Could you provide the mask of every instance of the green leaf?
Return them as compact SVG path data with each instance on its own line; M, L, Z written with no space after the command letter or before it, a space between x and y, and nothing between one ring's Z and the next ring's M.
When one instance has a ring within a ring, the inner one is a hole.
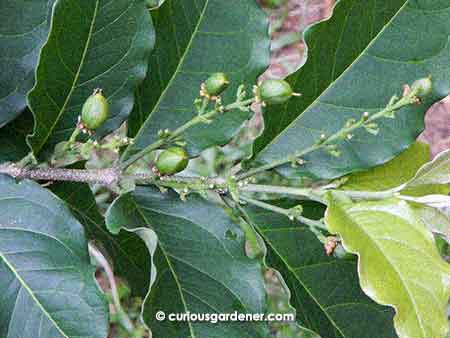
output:
M6 127L0 129L0 164L4 162L14 162L18 161L27 155L30 151L30 150L26 142L26 136L32 131L34 122L32 114L28 109Z
M308 59L305 66L287 79L296 92L302 93L301 97L291 99L286 105L270 108L264 113L265 131L256 143L254 151L254 162L261 164L268 163L309 147L319 140L321 134L330 135L340 129L351 119L359 120L364 112L375 112L381 110L394 94L400 95L404 84L410 84L417 79L432 75L434 85L433 92L422 104L405 108L398 112L395 119L380 119L378 136L370 134L363 129L357 131L352 139L339 142L338 149L342 154L336 158L322 150L305 155L306 164L297 168L292 168L288 165L279 168L280 172L292 176L304 175L327 179L335 178L352 172L366 169L386 162L405 149L412 143L423 128L423 115L432 103L446 96L450 90L450 81L448 75L450 68L449 30L450 8L447 0L432 0L410 1L405 0L377 1L342 0L337 3L333 17L328 21L316 25L307 31L305 38L308 49Z
M431 156L430 149L427 144L416 142L405 151L390 161L382 165L370 169L366 171L354 173L348 176L346 182L339 188L344 190L367 191L380 191L392 189L396 191L401 191L403 195L420 196L430 194L448 194L450 191L449 186L438 182L429 182L409 188L405 183L411 180L418 174L423 171L422 167L432 167L432 163L428 164ZM450 169L446 171L445 168L441 168L442 175L447 176L450 182Z
M330 232L341 235L345 250L359 255L358 268L361 286L365 293L379 303L392 306L396 311L394 323L399 338L420 337L444 338L448 332L447 305L450 293L450 269L440 256L433 237L406 202L393 199L379 202L343 203L339 200L339 196L330 194L328 198L329 204L325 219Z
M163 311L167 314L172 313L232 313L236 311L240 313L264 313L266 309L265 291L262 276L262 266L258 260L252 260L245 255L245 236L241 228L232 221L222 208L197 196L189 196L186 202L182 202L173 191L163 195L158 189L147 187L138 187L134 192L120 197L113 203L107 214L107 225L114 232L119 231L122 227L131 231L148 228L152 230L158 235L158 248L154 256L154 261L158 274L144 305L144 320L151 329L155 337L225 337L229 338L256 337L264 336L265 323L221 322L215 324L204 322L184 322L156 321L155 314L159 311Z
M393 189L412 179L421 166L428 162L431 156L429 145L424 143L416 142L398 156L384 164L373 168L366 171L354 173L348 176L348 180L340 188L346 190L369 191L379 191Z
M450 183L450 150L446 150L437 155L434 160L426 164L421 167L413 178L406 184L404 189L409 189L419 187L426 185L435 184L446 184Z
M88 185L77 183L66 182L51 185L51 190L69 206L73 214L83 226L86 232L87 237L95 243L106 255L111 260L115 275L124 278L130 285L132 293L144 297L147 292L149 281L150 257L144 244L138 236L128 232L122 232L117 235L112 235L106 227L104 217L99 213L94 196Z
M432 195L428 195L416 197L406 196L402 195L398 196L400 200L401 199L407 201L411 201L416 203L423 204L436 208L445 208L450 206L450 196L446 195L436 194L430 194Z
M162 3L166 0L145 0L146 5L149 9L153 10L158 8L158 7L162 5Z
M129 147L125 158L158 139L158 131L168 128L172 130L190 120L197 115L193 101L198 97L201 83L206 80L211 73L222 72L228 73L231 83L223 98L224 103L234 102L237 88L241 84L245 84L249 93L258 77L269 65L269 42L267 17L254 0L166 0L157 11L152 11L157 37L155 49L149 61L150 72L142 85L137 92L136 107L130 118L130 128L133 135L137 134L134 146ZM211 124L197 126L187 131L184 135L190 155L195 156L201 151L210 146L224 144L236 134L242 124L249 117L249 113L237 110L220 116Z
M245 207L247 217L262 235L268 246L268 264L278 270L283 275L284 279L292 294L291 301L297 312L297 320L299 324L316 332L323 337L356 338L396 338L392 322L393 313L391 309L378 305L365 296L359 286L355 259L340 259L326 256L323 245L309 229L308 227L300 223L291 221L286 217L269 211L254 207ZM323 214L323 207L316 203L304 202L304 217L319 219ZM277 201L277 205L287 208L295 206L292 201Z
M108 314L106 302L94 280L94 269L90 264L86 241L82 227L75 219L62 201L35 183L28 181L17 183L14 179L0 175L0 291L0 337L11 338L23 337L70 338L86 337L106 338L108 330Z
M445 238L448 243L450 243L450 218L446 214L439 210L435 208L420 204L410 203L411 206L417 215L421 220L428 228L431 232L437 233L441 235Z
M37 84L28 97L30 106L35 116L36 123L34 133L28 140L36 155L46 145L53 146L58 142L68 138L75 127L83 103L92 93L95 88L102 88L110 104L111 117L96 133L101 136L117 128L128 116L133 106L133 94L135 87L144 79L147 68L146 62L153 43L154 35L149 15L143 0L121 0L111 1L103 0L89 1L59 0L55 5L51 31L48 41L42 50L41 57L37 72Z
M33 86L35 81L35 71L41 49L47 38L50 25L51 9L55 0L48 0L26 1L20 0L18 1L2 1L0 4L0 22L2 23L0 29L0 127L11 120L17 117L25 108L27 104L26 100L26 96Z

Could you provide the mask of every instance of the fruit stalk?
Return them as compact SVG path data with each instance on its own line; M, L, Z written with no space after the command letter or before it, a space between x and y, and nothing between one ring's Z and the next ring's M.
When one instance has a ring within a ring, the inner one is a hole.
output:
M132 156L128 159L121 163L119 167L122 170L124 170L143 157L152 152L160 148L164 145L174 140L183 133L187 130L198 124L204 123L207 121L212 119L221 113L248 106L253 103L255 99L253 98L247 100L235 102L224 107L223 112L219 110L215 109L212 110L203 114L198 115L171 133L167 138L161 139L153 143L146 147L136 154Z

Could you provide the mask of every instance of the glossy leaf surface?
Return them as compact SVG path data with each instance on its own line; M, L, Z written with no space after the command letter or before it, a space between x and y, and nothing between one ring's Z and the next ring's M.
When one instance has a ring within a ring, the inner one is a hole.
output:
M323 245L305 225L290 221L287 217L255 207L247 207L246 212L253 225L258 229L267 243L268 251L268 265L277 269L282 275L291 292L291 304L297 309L297 321L303 326L313 330L323 337L358 338L377 338L381 337L392 338L396 337L392 322L392 311L388 308L377 305L366 296L359 287L357 271L355 259L339 259L327 256ZM316 203L304 203L304 217L319 218L323 215L323 208ZM280 201L277 205L287 208L296 205L291 201Z
M145 302L144 317L146 324L151 328L154 335L163 337L178 336L209 337L261 337L266 330L264 323L238 322L220 322L216 324L204 322L186 322L156 321L155 314L159 311L164 311L166 315L170 313L183 313L187 311L194 313L264 313L266 309L265 292L262 277L262 267L259 261L248 258L244 250L245 237L240 227L234 224L222 208L197 196L190 196L186 202L182 202L176 194L172 192L162 195L159 190L148 187L139 187L132 193L121 197L114 202L107 214L107 225L115 233L123 227L131 231L145 228L153 230L158 236L158 249L153 256L157 272L156 279Z
M35 82L35 73L41 49L47 38L49 30L52 10L54 0L39 0L35 1L0 1L0 127L16 117L24 110L27 104L26 98L28 93L32 88Z
M285 174L293 176L303 175L329 179L382 164L407 148L416 138L423 128L424 113L432 103L446 96L450 90L450 81L448 75L450 68L450 53L449 38L450 26L446 24L450 19L450 8L446 0L428 0L408 1L404 0L378 1L341 0L336 6L332 18L309 29L305 38L309 49L307 63L288 79L296 92L301 92L303 96L290 100L286 105L270 108L265 113L265 132L256 142L254 159L256 163L265 164L306 148L317 142L321 134L330 135L340 129L351 119L359 120L364 112L376 112L384 108L393 95L401 95L403 86L428 75L433 77L433 93L420 105L407 107L398 112L395 119L385 118L377 122L380 132L375 136L362 129L356 132L351 140L340 141L337 145L341 155L337 158L324 151L316 151L304 157L306 164L293 170L288 164L278 169Z
M199 95L200 86L212 73L219 72L227 73L231 83L223 98L224 103L234 102L237 88L240 84L246 84L249 95L259 75L269 66L269 42L267 17L255 0L166 0L158 10L152 11L157 37L155 48L149 62L150 72L137 93L137 103L130 120L131 134L137 134L135 145L130 148L126 156L136 152L157 139L159 130L169 129L173 130L198 115L193 102ZM184 135L190 155L194 156L207 147L223 144L235 135L242 123L249 117L249 113L236 110L220 116L211 124L197 126L187 131Z
M11 338L34 338L38 337L53 338L77 338L81 337L106 338L108 330L108 315L107 304L94 280L94 269L90 264L84 232L81 226L61 200L35 183L27 181L16 183L14 179L0 175L0 290L0 337Z
M126 0L110 1L104 0L88 1L60 0L55 5L52 26L48 42L43 48L37 74L37 84L29 96L29 102L36 121L34 133L28 141L37 155L45 145L51 146L69 137L75 126L83 104L96 88L101 88L110 103L111 118L96 133L100 136L119 127L128 116L133 106L133 95L135 87L144 79L147 69L147 59L153 44L154 34L149 15L143 0Z

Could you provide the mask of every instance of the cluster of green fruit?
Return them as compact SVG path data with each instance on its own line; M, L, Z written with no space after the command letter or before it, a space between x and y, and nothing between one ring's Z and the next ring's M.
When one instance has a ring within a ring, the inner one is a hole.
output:
M96 89L92 95L87 99L82 108L81 121L81 128L91 131L100 128L109 117L109 105L107 100L103 95L102 90ZM266 105L270 105L283 104L295 94L289 84L283 80L266 80L255 87L254 94L254 101ZM187 167L189 160L189 156L184 148L176 146L163 150L158 156L155 165L158 175L172 175L182 171ZM202 84L202 92L203 96L209 99L218 98L228 87L230 83L226 74L222 73L214 73Z

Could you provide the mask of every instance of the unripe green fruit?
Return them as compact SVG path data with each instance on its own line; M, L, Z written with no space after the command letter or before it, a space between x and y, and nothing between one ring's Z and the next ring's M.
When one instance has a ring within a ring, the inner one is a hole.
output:
M429 76L428 78L424 78L417 80L412 84L411 89L414 93L415 92L418 97L424 97L432 93L433 85L431 78Z
M263 0L263 5L269 8L275 9L273 8L278 8L286 4L287 2L287 0Z
M294 94L290 84L283 80L265 80L257 87L256 91L256 95L259 101L263 102L268 105L273 105L282 104L289 100Z
M230 81L228 79L227 75L224 73L213 73L205 82L205 89L207 94L213 96L217 96L221 94L222 92L226 90L229 85Z
M183 171L187 166L189 161L189 157L187 153L184 148L178 147L172 147L165 150L160 153L155 164L160 174L165 175L172 175L179 172Z
M109 115L109 105L106 99L102 94L101 90L96 90L85 102L82 108L81 120L85 127L91 130L94 130L98 128L108 119Z

